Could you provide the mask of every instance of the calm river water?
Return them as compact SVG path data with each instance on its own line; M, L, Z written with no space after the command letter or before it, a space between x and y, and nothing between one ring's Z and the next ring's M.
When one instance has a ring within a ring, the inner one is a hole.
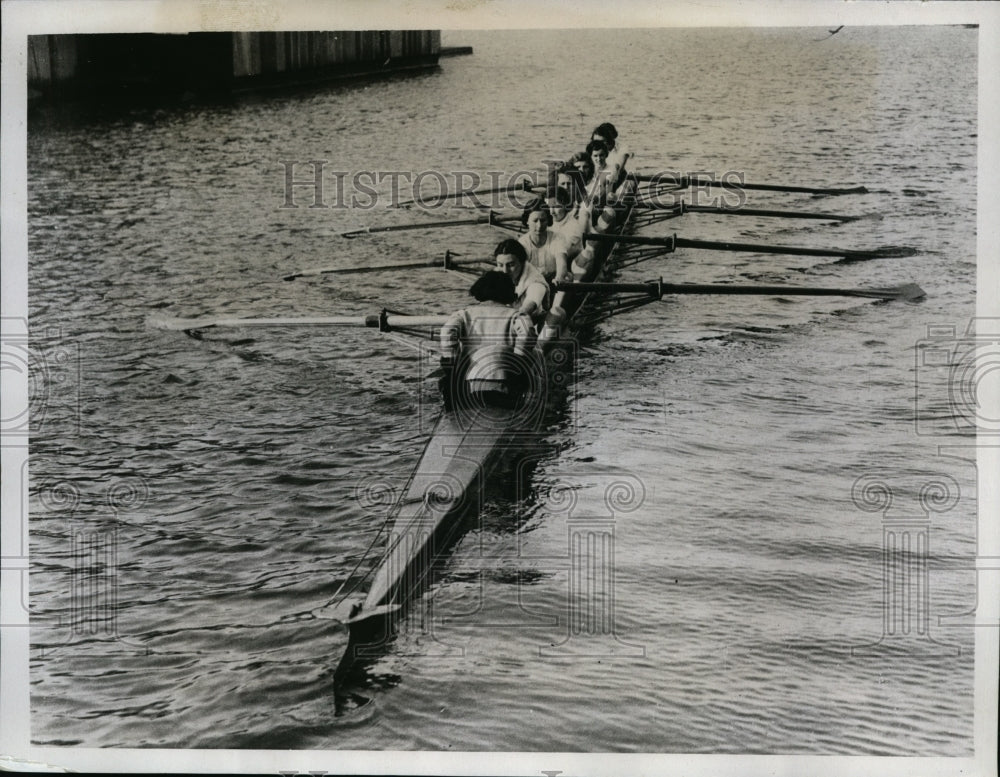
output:
M30 453L32 738L39 745L106 747L968 755L972 753L976 486L972 411L947 367L970 349L976 275L977 30L958 27L847 28L825 41L825 29L454 33L445 42L476 47L431 73L203 104L33 112L28 135L31 336L54 388L37 404ZM377 311L442 312L464 304L467 278L434 270L281 280L296 269L488 254L501 235L485 226L341 239L348 228L468 215L460 210L308 208L310 190L296 187L297 209L284 209L286 163L328 159L327 171L528 171L582 148L593 125L611 119L636 154L633 170L744 172L748 181L869 187L868 194L834 197L754 192L751 205L861 215L846 224L695 214L648 227L643 234L854 248L905 247L898 257L868 261L686 250L623 271L621 279L866 286L919 282L928 298L918 304L847 299L682 296L609 321L585 344L569 400L525 475L496 483L391 648L365 671L366 681L346 706L335 702L331 674L347 637L326 604L376 560L368 552L385 510L376 497L402 485L419 455L438 404L420 352L369 330L288 328L213 331L202 340L148 326L155 315L336 315ZM599 634L577 633L571 559L574 531L586 524L610 542Z

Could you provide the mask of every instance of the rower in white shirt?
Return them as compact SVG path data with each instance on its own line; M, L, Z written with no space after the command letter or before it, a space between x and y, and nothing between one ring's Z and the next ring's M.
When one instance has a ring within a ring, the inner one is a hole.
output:
M609 150L605 143L599 140L591 140L587 147L586 152L590 158L594 168L594 174L589 187L589 200L593 203L595 211L601 210L613 197L613 192L617 184L619 173L618 169L608 164Z
M626 162L631 155L627 148L618 139L618 133L613 124L606 122L595 128L591 134L591 142L598 141L604 143L608 152L605 165L612 171L612 183L614 187L620 184L623 176L623 169Z
M595 176L600 175L607 169L607 163L609 154L609 150L607 146L603 141L597 140L592 140L587 144L586 151L590 158L594 168L594 172Z
M557 186L549 189L546 193L545 202L553 218L553 222L548 228L548 232L561 241L568 259L571 263L583 249L583 235L587 228L590 211L589 203L578 203L573 206L571 196L565 188Z
M550 289L542 273L528 261L527 253L523 245L516 239L505 239L499 243L494 252L495 267L510 278L515 288L515 300L513 304L521 313L529 316L536 322L543 320L548 309L550 301Z
M446 409L490 406L506 408L516 407L527 384L527 380L534 367L533 347L535 340L535 330L529 318L511 307L515 297L514 285L507 274L494 270L484 274L471 287L470 294L477 300L475 304L453 313L440 330L442 378L441 386Z
M554 218L544 200L539 198L527 207L522 215L522 222L527 230L518 240L525 249L529 263L538 268L548 282L567 280L571 278L569 265L570 261L565 247L562 241L557 239L556 235L548 233Z

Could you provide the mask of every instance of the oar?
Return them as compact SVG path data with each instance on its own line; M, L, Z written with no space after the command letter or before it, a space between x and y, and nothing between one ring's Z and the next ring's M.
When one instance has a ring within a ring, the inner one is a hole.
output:
M492 211L485 215L474 218L431 222L375 227L367 227L362 229L341 233L342 237L350 239L366 234L435 228L468 225L485 224L494 225L521 219L508 218L504 219Z
M728 215L828 220L834 221L847 222L856 220L860 217L826 213L777 210L736 207L725 207L694 205L682 202L668 204L662 203L644 203L638 206L641 209L673 211L673 215L682 215L686 213L704 213Z
M675 235L667 237L656 237L594 233L584 233L583 239L601 242L619 242L637 244L663 246L671 253L678 248L688 248L759 253L772 253L811 256L837 256L853 260L895 257L909 255L897 248L880 249L868 251L840 249L829 249L731 242L727 241L711 241L681 238Z
M383 313L379 314L335 317L303 317L247 318L220 316L212 316L196 318L150 317L147 322L150 327L176 331L197 330L216 327L247 328L301 326L354 326L384 329L398 327L425 327L442 326L448 318L444 315L430 316L414 316Z
M561 282L554 284L555 290L573 292L624 293L643 293L660 298L668 294L799 296L843 296L882 299L900 299L911 301L926 297L925 292L916 284L909 284L888 288L835 288L768 285L694 284L673 284L653 281L642 283L591 283Z
M677 176L666 174L662 175L635 175L636 181L674 183L682 187L699 186L718 187L736 189L806 193L828 195L866 194L869 190L863 186L840 188L824 188L767 184L742 183L737 181L720 180L695 176Z
M476 190L462 190L457 192L443 193L430 198L420 198L419 203L424 204L437 204L450 199L456 199L466 196L473 196L518 191L531 191L544 187L539 184L533 184L530 180L524 179L513 184L509 184L488 189ZM416 203L417 198L397 203L399 207Z
M286 281L291 281L301 277L314 276L326 274L351 274L382 271L390 271L426 268L441 268L446 269L487 263L483 260L455 261L452 257L459 255L446 251L443 259L435 259L428 261L404 263L389 265L376 265L359 267L337 268L319 268L301 271L282 277Z

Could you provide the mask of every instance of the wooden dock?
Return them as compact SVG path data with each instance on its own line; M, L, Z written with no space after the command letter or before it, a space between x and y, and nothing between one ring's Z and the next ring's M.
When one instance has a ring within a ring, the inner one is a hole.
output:
M190 93L235 92L381 75L436 67L441 53L441 35L439 30L397 30L389 31L305 31L166 34L132 34L52 35L28 36L28 86L37 95L98 91L124 94L137 91Z

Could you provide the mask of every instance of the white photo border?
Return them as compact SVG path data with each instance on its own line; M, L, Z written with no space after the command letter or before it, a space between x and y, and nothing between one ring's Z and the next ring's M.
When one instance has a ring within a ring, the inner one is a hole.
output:
M610 2L545 0L406 2L236 0L12 0L2 3L2 307L4 320L27 316L27 202L26 179L27 36L32 34L290 29L438 29L449 30L620 27L626 17L630 27L901 25L979 24L978 317L1000 319L1000 135L998 128L1000 53L1000 4L989 2L745 2L718 0L712 3ZM998 615L1000 593L1000 494L995 486L979 493L979 613L976 633L975 672L975 758L902 758L553 753L485 753L111 749L36 747L30 742L29 628L20 598L27 595L27 559L8 550L27 546L23 532L20 472L27 462L27 448L3 446L2 451L3 563L0 608L0 769L132 772L168 772L418 774L677 774L695 775L792 773L822 775L996 775L997 746ZM3 408L27 406L28 377L3 375ZM982 444L977 452L980 480L1000 471L1000 448ZM1000 397L990 397L989 418L1000 418Z

